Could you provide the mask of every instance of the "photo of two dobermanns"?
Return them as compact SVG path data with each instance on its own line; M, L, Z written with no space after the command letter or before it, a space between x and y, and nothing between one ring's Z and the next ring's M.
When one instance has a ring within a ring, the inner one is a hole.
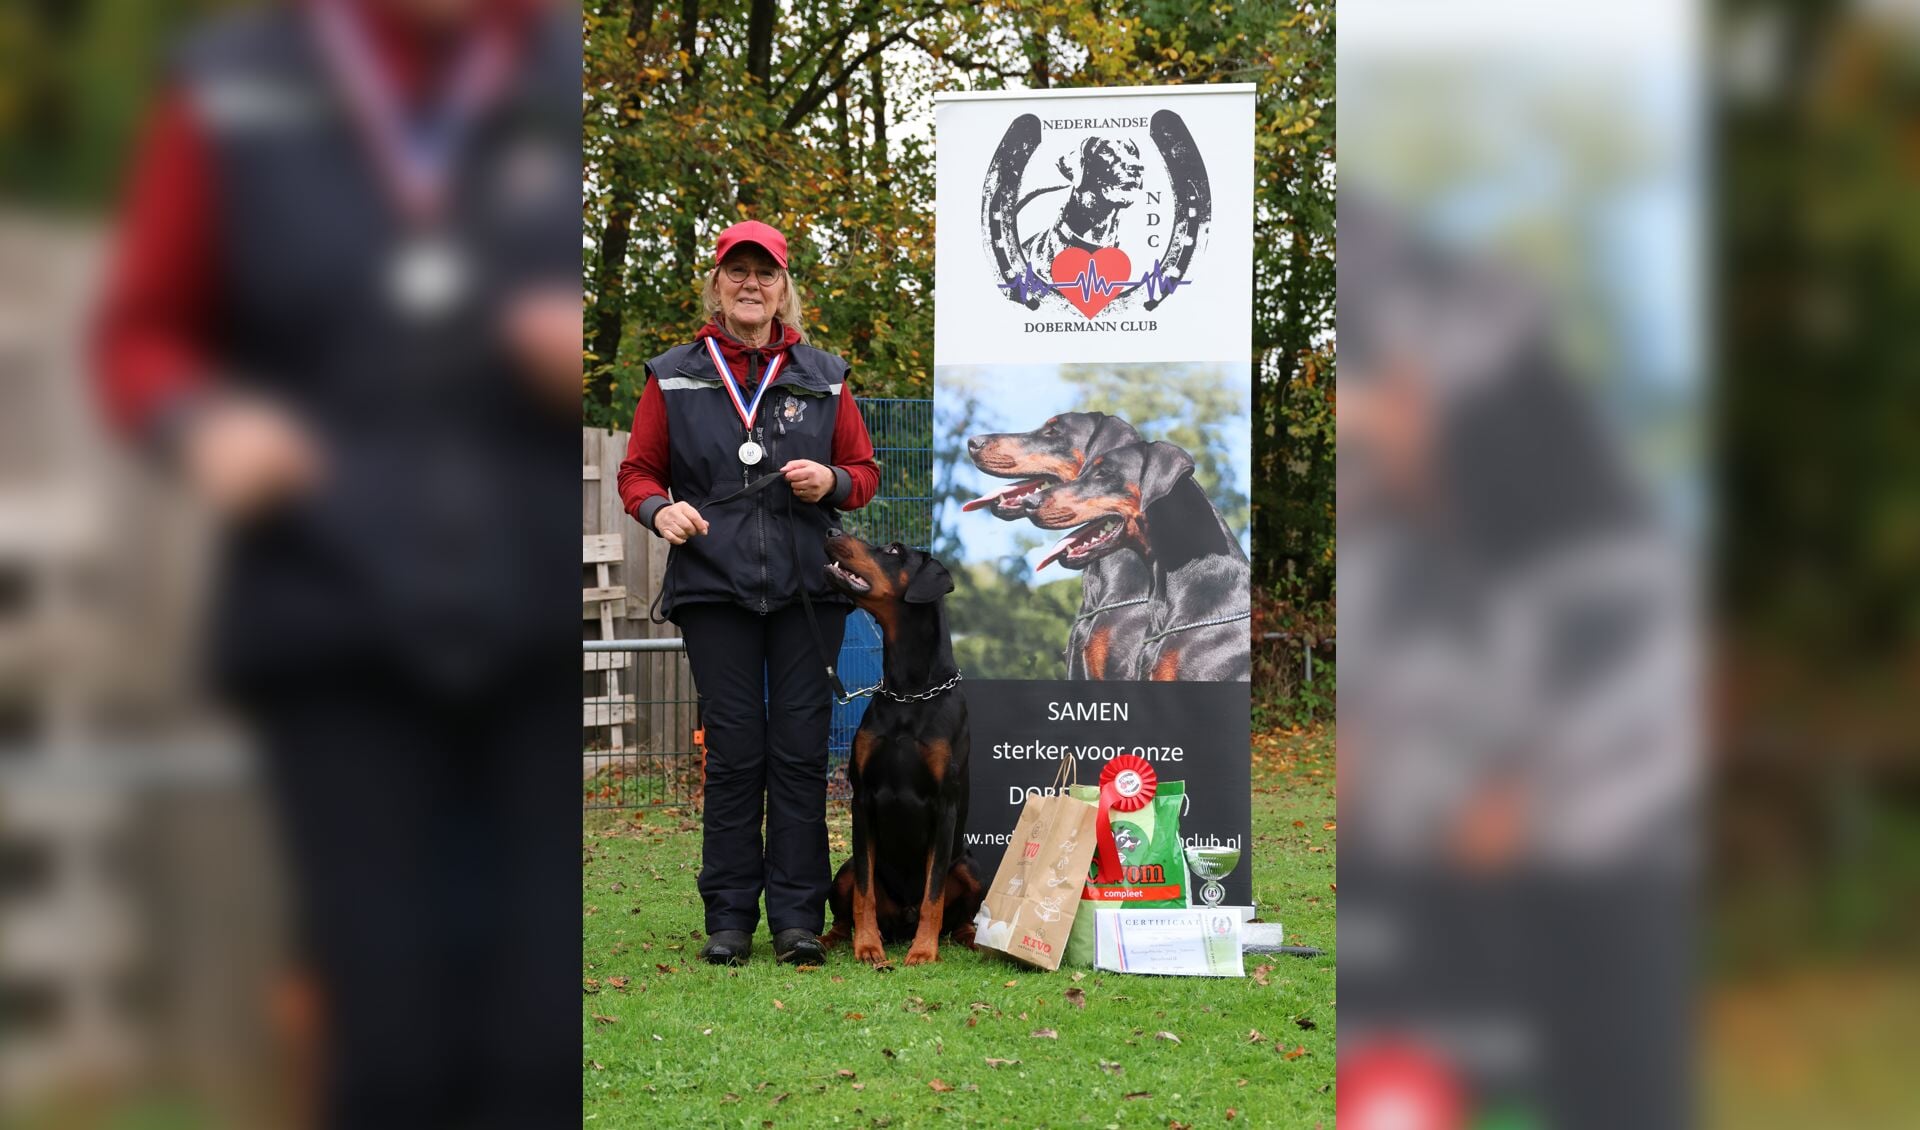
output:
M980 471L1013 484L965 504L963 511L986 509L1003 521L1027 520L1044 529L1071 531L1049 551L1035 572L1056 563L1083 573L1082 605L1065 641L1069 680L1247 681L1250 677L1248 622L1249 564L1239 543L1194 477L1194 460L1186 450L1169 442L1147 442L1128 421L1099 411L1058 413L1030 432L978 434L967 440L968 455Z

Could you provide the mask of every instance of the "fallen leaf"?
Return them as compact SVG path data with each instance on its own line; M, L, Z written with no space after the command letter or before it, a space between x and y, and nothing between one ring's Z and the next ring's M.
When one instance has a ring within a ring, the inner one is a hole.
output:
M1099 1064L1100 1069L1112 1075L1118 1076L1124 1071L1122 1065L1116 1062L1101 1060Z
M1004 983L1004 987L1011 988L1016 987L1018 983L1017 980L1009 980Z
M1244 1078L1240 1078L1236 1080L1236 1087L1244 1087L1248 1085L1248 1080Z
M1168 1125L1168 1130L1193 1130L1193 1124L1183 1123L1176 1120L1170 1119Z
M1294 820L1291 825L1296 828L1305 828L1305 820Z
M1315 1030L1317 1026L1316 1022L1310 1017L1302 1016L1295 1019L1295 1023L1301 1030Z
M1273 966L1269 964L1263 964L1255 968L1251 976L1256 983L1264 987L1270 984L1269 976L1273 970Z
M741 1101L741 1096L730 1092L723 1094L721 1102L725 1103L729 1103Z
M889 1059L893 1059L897 1058L897 1054L893 1049L887 1048L882 1048L881 1050L883 1055Z
M1234 1108L1228 1108L1225 1112L1225 1120L1230 1121L1234 1120L1237 1116L1237 1110Z
M619 1023L619 1018L613 1016L600 1014L592 1014L592 1019L598 1023L604 1025Z
M1177 1045L1181 1044L1180 1038L1172 1032L1166 1031L1159 1031L1154 1034L1156 1039L1164 1040Z
M979 1017L976 1014L968 1017L965 1026L969 1028L977 1027Z
M603 1065L597 1061L590 1061L591 1068L596 1071L605 1071L604 1065Z
M786 1007L783 1002L775 998L772 1002L775 1009L784 1011Z
M988 1002L980 1001L974 1001L969 1004L970 1011L978 1013L988 1011L992 1008Z
M669 974L677 971L676 967L665 963L656 963L656 967L657 971L663 974Z
M712 1035L713 1029L709 1027L702 1030L702 1035Z
M1330 821L1322 824L1322 829L1325 831L1333 831L1337 830L1337 822Z
M591 978L585 978L583 981L583 991L588 995L597 994L600 990L600 983L597 979Z
M850 1069L842 1069L837 1070L837 1075L842 1078L848 1079L852 1079L856 1078L856 1072Z
M844 979L843 977L836 975L831 978L832 983L843 983Z
M1249 1031L1247 1038L1249 1042L1257 1044L1261 1042L1264 1038L1263 1034L1258 1029L1254 1029Z
M664 1037L655 1032L651 1037L654 1040L660 1042L664 1042Z
M1041 1028L1031 1032L1031 1038L1058 1039L1058 1034L1056 1030L1048 1028Z
M998 1068L1003 1066L1018 1065L1021 1061L1017 1059L1007 1059L988 1057L984 1061L989 1067Z
M860 1091L864 1090L866 1085L860 1082L851 1083L851 1090Z
M1085 978L1086 974L1084 971L1077 971L1072 974L1072 980L1077 983Z
M769 1106L776 1106L785 1101L790 1097L790 1093L784 1092L774 1097L770 1102Z
M953 1091L955 1088L937 1077L929 1082L928 1086L932 1091L944 1093Z
M848 1012L842 1017L846 1020L860 1020L865 1018L864 1014L856 1012Z
M1140 1091L1124 1094L1122 1099L1129 1100L1134 1100L1152 1098L1152 1092L1148 1091Z
M1086 1002L1084 990L1074 987L1065 990L1064 995L1067 1002L1077 1009L1085 1010Z
M607 984L615 989L623 991L627 989L630 983L630 979L624 976L615 976L607 978Z
M1297 1047L1291 1051L1285 1053L1284 1058L1289 1061L1297 1059L1307 1054L1307 1050L1303 1045Z

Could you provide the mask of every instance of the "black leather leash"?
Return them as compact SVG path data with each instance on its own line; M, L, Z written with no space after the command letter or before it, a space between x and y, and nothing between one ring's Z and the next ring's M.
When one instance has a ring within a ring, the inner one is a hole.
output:
M797 524L793 520L794 495L789 488L785 508L792 552L793 567L805 614L819 659L823 666L832 691L839 700L847 697L844 687L838 677L834 657L828 653L808 589L807 578L802 575L802 552ZM726 495L708 501L698 508L703 510L748 498L785 479L783 474L775 470ZM664 594L664 580L649 610L649 618L657 623L666 622L657 613Z

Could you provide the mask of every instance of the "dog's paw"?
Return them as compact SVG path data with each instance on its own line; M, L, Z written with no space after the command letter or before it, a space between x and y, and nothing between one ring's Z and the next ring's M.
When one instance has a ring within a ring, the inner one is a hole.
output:
M886 965L887 961L884 948L878 941L857 939L854 943L853 952L856 959L876 966Z
M910 949L905 958L904 964L911 966L939 962L938 948L933 946L922 948L916 945Z

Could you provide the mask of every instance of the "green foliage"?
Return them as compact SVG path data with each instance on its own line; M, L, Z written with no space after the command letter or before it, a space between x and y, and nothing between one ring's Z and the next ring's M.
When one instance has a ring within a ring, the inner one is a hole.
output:
M165 50L171 38L199 18L234 6L238 0L45 0L34 4L10 4L0 11L0 196L12 202L84 212L98 212L114 197L141 123L160 88Z

